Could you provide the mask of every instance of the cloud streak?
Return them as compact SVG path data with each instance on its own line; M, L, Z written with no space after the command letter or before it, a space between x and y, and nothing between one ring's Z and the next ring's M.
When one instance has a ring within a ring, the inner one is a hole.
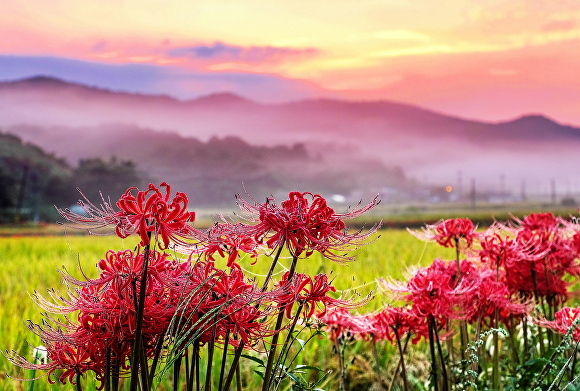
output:
M298 57L311 57L318 54L319 50L315 48L294 49L294 48L266 46L251 46L247 47L232 45L228 45L218 41L210 45L201 45L173 48L167 51L168 57L175 58L184 58L196 60L211 61L234 61L247 63L276 62Z

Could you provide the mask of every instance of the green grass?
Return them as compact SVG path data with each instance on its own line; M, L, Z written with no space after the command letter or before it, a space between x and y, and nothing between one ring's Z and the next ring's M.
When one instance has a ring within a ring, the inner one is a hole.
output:
M30 319L36 322L41 320L40 310L28 296L36 290L43 294L49 288L64 289L58 269L64 267L76 276L81 277L80 266L89 277L96 277L96 264L109 249L118 250L134 247L137 241L134 237L123 240L113 236L42 236L0 237L1 270L0 277L0 346L2 350L13 349L27 356L31 356L33 347L41 342L26 327L26 320ZM314 274L330 272L337 290L347 293L354 288L363 296L376 288L376 277L401 279L408 265L427 265L436 257L453 257L453 252L431 243L425 244L405 231L385 230L377 240L359 250L356 261L348 264L336 264L316 255L299 263L298 271ZM331 347L326 339L315 339L302 358L311 364L323 366L332 356ZM248 275L255 275L258 279L265 274L269 265L269 260L263 256L254 266L250 265L250 260L242 260L241 264ZM18 377L31 376L12 366L4 357L0 355L0 373ZM0 391L28 389L31 384L5 379L0 374ZM366 312L378 307L382 300L380 295L359 311ZM44 379L35 383L35 391L50 389ZM284 270L282 265L277 271L279 276ZM282 264L288 266L288 259L283 259ZM252 376L248 369L247 376Z

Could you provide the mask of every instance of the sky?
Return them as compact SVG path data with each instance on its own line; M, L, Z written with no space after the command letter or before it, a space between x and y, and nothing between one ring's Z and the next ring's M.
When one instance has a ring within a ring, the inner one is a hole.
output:
M525 114L542 114L563 124L580 125L580 0L357 0L215 0L209 1L177 0L4 0L0 5L0 80L13 80L42 74L114 90L172 95L180 99L190 99L211 93L228 91L265 103L322 97L359 100L383 99L408 103L459 117L495 122L511 120Z

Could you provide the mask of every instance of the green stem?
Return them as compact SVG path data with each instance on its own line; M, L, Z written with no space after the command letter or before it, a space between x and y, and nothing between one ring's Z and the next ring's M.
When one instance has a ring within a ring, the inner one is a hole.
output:
M338 336L335 340L335 346L339 361L339 366L340 370L339 375L339 390L342 391L346 391L346 372L344 356L344 349L341 348L339 341L339 337Z
M494 347L493 360L493 378L492 382L494 390L498 390L500 386L500 379L499 356L499 338L498 331L494 331L493 338ZM498 310L499 309L495 308L494 313L494 323L496 330L499 326L499 319L498 321L499 315Z
M285 241L283 241L279 247L274 258L272 262L269 270L267 274L261 290L263 292L267 290L268 284L270 280L276 266L282 250L283 250Z
M436 324L435 320L433 316L431 316L431 321L432 319L434 333L437 345L438 352L441 364L442 381L443 385L443 390L446 391L450 388L449 380L446 368L445 357L444 357L441 345L439 338Z
M179 389L179 384L180 372L181 364L183 356L179 356L175 361L173 365L174 376L173 383L173 391L178 391Z
M279 356L274 369L274 373L272 378L275 379L275 375L279 367L280 369L280 378L282 374L282 366L284 362L285 362L291 346L294 339L292 335L300 315L303 308L303 304L300 304L295 315L293 319L292 325L288 331L286 338L282 346L282 349Z

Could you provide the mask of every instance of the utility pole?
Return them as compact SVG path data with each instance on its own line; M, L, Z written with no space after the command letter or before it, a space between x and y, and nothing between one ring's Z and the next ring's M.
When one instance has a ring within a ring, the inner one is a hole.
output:
M472 211L476 209L476 195L475 178L471 178L471 182L470 197Z
M505 202L505 176L506 175L502 174L500 176L500 200L503 205Z
M457 174L457 192L458 198L460 201L461 202L463 197L462 188L462 172L460 169Z

